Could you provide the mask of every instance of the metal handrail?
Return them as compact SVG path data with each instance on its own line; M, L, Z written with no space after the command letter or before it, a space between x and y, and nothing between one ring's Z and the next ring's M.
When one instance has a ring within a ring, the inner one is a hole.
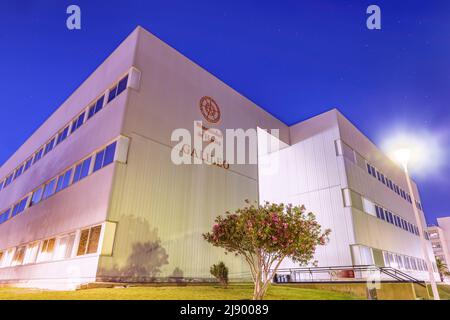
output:
M308 273L313 279L313 274L320 273L329 272L332 282L332 271L345 271L352 270L353 272L376 271L386 275L395 280L399 282L411 282L417 284L421 286L426 287L423 281L417 279L406 273L394 268L390 267L381 267L374 265L351 265L349 266L340 266L318 267L308 267L290 268L286 268L278 269L277 272L282 274L288 272L291 274L294 272Z

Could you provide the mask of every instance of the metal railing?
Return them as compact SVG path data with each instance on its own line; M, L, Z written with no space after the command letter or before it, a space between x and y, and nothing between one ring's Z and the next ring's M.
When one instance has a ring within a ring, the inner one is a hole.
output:
M280 283L325 282L353 282L380 281L378 282L389 281L413 283L425 287L424 282L419 280L404 272L391 267L381 267L373 265L356 265L352 266L341 266L319 267L308 267L281 269L278 269L273 282Z

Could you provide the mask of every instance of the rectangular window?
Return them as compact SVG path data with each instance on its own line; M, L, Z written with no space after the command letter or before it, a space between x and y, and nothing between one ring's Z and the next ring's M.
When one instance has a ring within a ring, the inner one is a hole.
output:
M102 97L98 99L95 105L95 113L99 112L103 107L104 98L104 94L103 96L100 96Z
M104 167L113 162L114 160L116 146L116 142L115 142L107 146L103 163L103 167Z
M91 159L92 158L88 158L83 161L76 166L74 175L73 182L74 183L82 179L88 175L89 174L89 170Z
M381 207L380 209L380 217L382 220L386 220L386 218L384 214L384 211Z
M41 159L43 153L43 149L40 149L35 155L33 160L33 164L34 164Z
M105 151L105 149L104 149L100 151L96 154L95 161L93 171L96 172L98 170L102 168L103 162Z
M392 224L394 224L394 220L393 216L391 212L388 212L389 218L389 222Z
M33 206L40 202L42 198L43 191L43 187L41 187L39 188L33 192L33 193L30 206Z
M87 229L85 229L81 231L79 243L77 252L77 256L83 255L86 254L96 253L98 249L99 237L100 239L101 226L97 226Z
M5 222L9 219L10 211L11 213L11 208L9 208L9 209L0 214L0 224L4 223Z
M85 112L84 112L77 117L72 123L71 132L71 134L77 130L84 122Z
M48 198L54 194L55 192L56 179L54 179L52 180L46 184L43 195L43 200L47 199Z
M110 89L108 97L108 103L111 101L122 92L126 89L128 79L128 75L127 75L119 81L119 83L112 88Z
M104 167L113 162L115 153L116 143L117 142L114 142L106 147L106 148L102 150L97 153L95 159L94 168L93 170L94 172Z
M89 240L86 253L89 254L96 253L98 248L99 240L100 238L101 226L97 226L90 229Z
M125 76L125 77L120 80L118 85L117 92L117 96L126 89L128 80L128 75Z
M374 167L372 165L372 175L375 179L376 177L376 171Z
M397 265L398 263L399 268L402 268L403 270L404 266L402 256L398 255L396 255Z
M82 168L80 178L80 180L87 176L89 173L91 158L87 158L89 159L84 160L82 164Z
M12 212L12 217L13 217L19 214L25 210L28 199L28 197L27 197L23 199L14 206Z
M371 167L367 162L367 166L368 174L371 175Z
M28 170L30 167L32 163L32 158L31 158L27 160L24 167L24 172Z
M57 182L56 189L55 193L60 191L66 188L69 184L72 171L72 169L71 169L60 175Z
M12 181L13 177L13 174L11 174L6 178L3 188L7 187Z
M22 173L23 171L23 167L24 167L23 165L19 167L15 172L14 176L14 180L18 178Z
M71 234L63 236L62 237L58 239L55 251L54 259L67 259L71 257L72 252L74 244L75 236L75 234Z
M69 186L72 173L73 169L72 168L65 172L62 184L62 189L64 189L68 187Z
M35 263L36 261L39 245L38 241L30 244L29 243L26 247L25 255L24 259L23 264L28 264Z
M54 146L55 138L52 138L46 145L44 151L44 155L45 155L52 150Z
M108 97L108 103L112 101L116 96L117 92L117 85L115 86L114 87L110 89Z
M378 206L375 206L376 212L376 214L377 218L381 219L381 215L379 211L380 210Z
M92 118L91 117L102 109L104 101L104 95L102 95L94 104L89 107L88 115L88 119Z
M48 261L52 259L54 251L55 243L55 238L51 238L43 241L38 254L37 258L37 262L46 261Z
M23 262L25 254L26 247L25 246L21 246L16 249L16 250L13 257L12 264L10 265L14 266L23 264Z
M406 269L411 270L411 266L409 257L404 257L405 267Z
M95 104L91 106L90 105L88 112L88 119L90 119L95 113Z
M70 126L68 126L64 128L63 131L60 132L57 139L56 145L57 145L66 139L68 135L69 127Z

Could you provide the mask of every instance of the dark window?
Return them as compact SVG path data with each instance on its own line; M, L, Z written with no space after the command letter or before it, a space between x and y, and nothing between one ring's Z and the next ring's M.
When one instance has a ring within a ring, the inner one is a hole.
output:
M43 150L44 149L40 149L35 155L33 162L33 164L40 160L42 156Z
M52 179L49 183L46 184L43 195L43 200L47 199L48 198L55 193L55 189L56 179Z
M76 166L74 175L73 182L74 183L82 179L88 175L89 174L89 170L91 159L92 158L89 158L80 163Z
M369 174L371 175L371 167L368 163L367 165L367 169Z
M88 115L88 119L90 119L95 113L95 104L89 107Z
M391 212L388 212L390 221L390 223L394 224L394 220L393 216Z
M44 154L45 155L53 149L54 145L55 138L52 139L47 143L45 147Z
M116 96L117 92L117 85L115 86L114 87L110 89L108 97L108 103L113 100Z
M72 133L80 127L84 122L85 112L83 112L83 113L79 115L77 119L75 119L72 123L71 133Z
M62 132L59 133L56 144L57 145L66 139L68 135L69 127L70 126L68 126L64 128Z
M102 168L103 162L105 151L105 149L104 149L100 151L99 151L96 155L94 166L93 172L94 170L94 172Z
M12 181L13 177L13 174L11 174L6 178L3 188L4 188L9 185Z
M104 95L103 95L89 108L88 115L88 119L92 118L91 117L102 109L104 100Z
M375 179L376 178L376 174L375 169L376 168L372 167L372 175Z
M106 166L114 161L114 158L116 146L116 142L115 142L107 146L103 163L103 167Z
M4 183L4 181L1 181L0 184L0 192L2 190Z
M382 220L386 220L384 213L384 211L381 207L380 210L380 216Z
M379 211L381 209L377 206L375 206L377 218L381 218L381 215Z
M89 174L89 170L91 159L92 158L89 158L83 161L83 167L81 173L80 179L82 179L88 175Z
M72 174L73 169L71 169L67 171L64 175L64 181L63 179L62 189L64 189L68 187L70 183L70 179Z
M57 182L56 187L55 193L60 192L58 191L62 190L62 186L64 178L64 175L60 175L58 178Z
M35 205L41 201L43 192L43 187L38 188L40 189L35 190L32 196L31 202L30 206L31 206Z
M95 113L99 112L103 107L104 97L103 95L102 97L97 100L95 107Z
M24 167L24 172L28 170L30 167L32 163L32 158L31 158L27 160Z
M76 166L74 174L73 183L77 182L80 178L81 171L82 167L82 163L81 163Z
M69 169L69 170L59 176L56 188L56 192L58 192L61 190L66 189L70 182L71 172L72 174L72 169Z
M13 217L24 211L26 207L26 202L27 204L28 197L23 199L14 206L12 212L12 217Z
M0 215L0 224L1 224L8 220L11 210L11 208L10 208L1 214Z
M23 167L24 167L23 165L19 167L15 172L14 176L14 180L18 178L22 173L23 171Z
M125 77L121 79L118 85L117 92L117 96L126 89L128 79L128 75L125 76Z

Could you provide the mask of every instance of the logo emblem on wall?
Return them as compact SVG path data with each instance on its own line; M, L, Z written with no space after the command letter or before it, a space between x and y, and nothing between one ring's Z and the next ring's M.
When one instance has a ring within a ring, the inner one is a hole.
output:
M204 118L210 123L214 123L214 124L219 122L221 115L221 114L220 110L216 102L211 97L205 96L200 99L200 103L199 104L200 110Z

